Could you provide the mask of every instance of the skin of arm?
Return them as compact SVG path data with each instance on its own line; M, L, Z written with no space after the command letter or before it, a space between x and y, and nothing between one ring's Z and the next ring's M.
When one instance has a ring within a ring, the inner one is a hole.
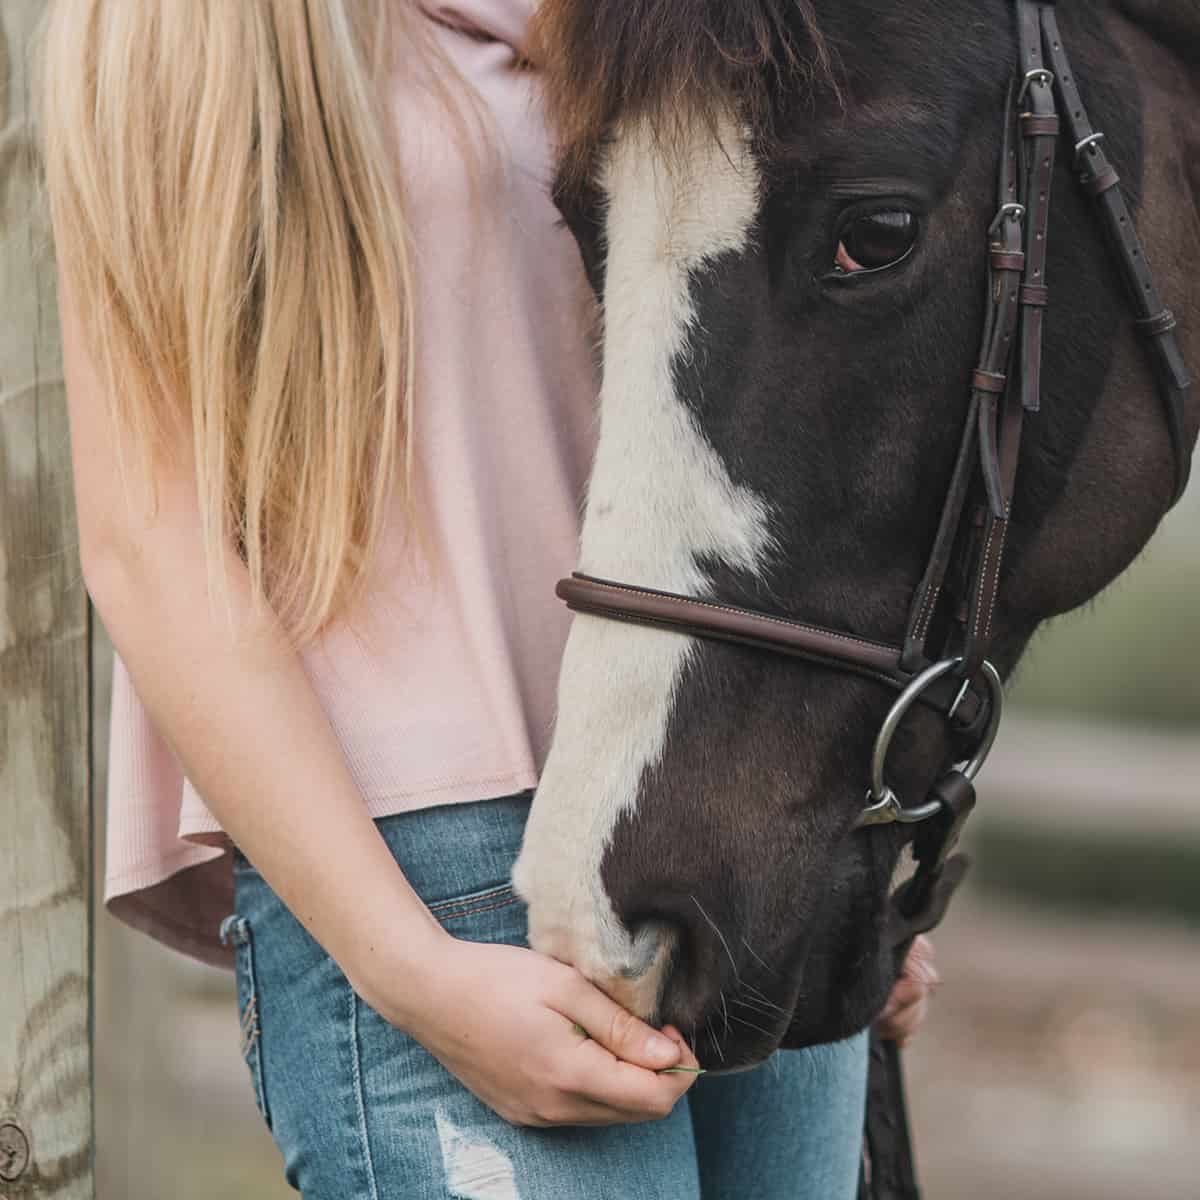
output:
M270 611L252 612L248 573L231 546L226 551L231 616L210 598L190 451L182 435L170 466L157 470L158 508L153 516L130 510L121 486L116 429L64 283L60 278L60 303L82 568L87 589L151 716L218 821L372 1008L418 1039L500 1114L519 1124L614 1123L663 1117L696 1076L656 1073L664 1068L698 1065L676 1030L660 1035L613 1003L573 969L521 948L460 943L441 928L409 885L371 820L325 713L297 656Z

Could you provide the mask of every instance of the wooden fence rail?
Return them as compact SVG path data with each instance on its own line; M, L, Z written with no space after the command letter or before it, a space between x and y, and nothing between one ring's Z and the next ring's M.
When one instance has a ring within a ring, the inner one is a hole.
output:
M0 1200L89 1200L94 1196L91 1019L91 826L89 742L89 611L77 554L67 419L57 329L53 263L40 204L31 123L30 43L44 0L1 0L0 5Z

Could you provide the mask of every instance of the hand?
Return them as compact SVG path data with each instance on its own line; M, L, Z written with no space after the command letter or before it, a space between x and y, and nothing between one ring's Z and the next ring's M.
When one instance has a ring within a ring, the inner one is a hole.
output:
M877 1032L886 1040L895 1040L901 1049L906 1047L926 1018L930 997L942 980L934 964L935 952L932 942L922 935L915 938L898 979L885 1006L876 1021Z
M414 1036L475 1095L510 1123L529 1126L623 1124L664 1118L696 1079L700 1064L677 1030L667 1026L661 1033L625 1011L571 967L520 947L462 942L447 936L436 943L415 986L410 976L400 984L404 998L390 1010L386 997L367 999L383 1016ZM404 1013L418 995L416 1013Z

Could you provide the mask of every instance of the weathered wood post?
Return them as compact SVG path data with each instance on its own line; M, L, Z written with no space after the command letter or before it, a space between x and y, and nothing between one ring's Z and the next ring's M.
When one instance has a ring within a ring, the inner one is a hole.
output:
M1 0L0 5L0 1200L48 1197L71 1200L93 1197L91 1007L91 831L89 749L89 613L77 552L68 432L56 315L53 262L38 194L31 112L30 43L44 0Z

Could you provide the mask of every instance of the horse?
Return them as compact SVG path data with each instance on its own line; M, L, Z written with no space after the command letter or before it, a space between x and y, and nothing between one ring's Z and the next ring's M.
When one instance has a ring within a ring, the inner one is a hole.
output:
M512 879L527 906L531 946L576 967L641 1018L682 1028L709 1070L747 1069L781 1047L838 1040L870 1025L896 979L898 931L893 887L917 861L926 863L925 917L935 920L958 873L945 865L1000 710L1001 689L1040 624L1093 598L1136 558L1181 490L1200 420L1179 356L1200 361L1200 8L1184 0L908 0L541 0L536 49L560 146L554 194L598 301L602 363L599 442L586 500L578 577L559 587L576 611L562 663L556 729Z

